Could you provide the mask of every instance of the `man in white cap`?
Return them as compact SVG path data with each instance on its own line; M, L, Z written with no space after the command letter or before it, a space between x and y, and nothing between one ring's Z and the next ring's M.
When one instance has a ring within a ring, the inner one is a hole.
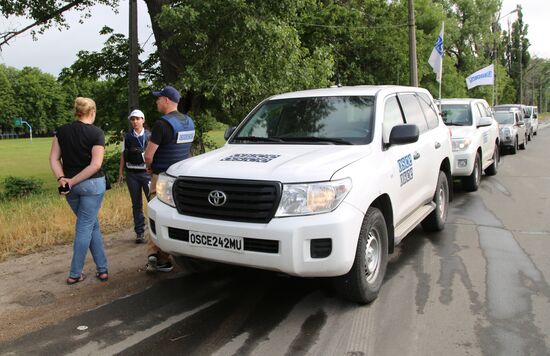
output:
M128 118L130 122L131 128L125 133L122 148L122 152L119 164L119 182L123 182L125 171L126 175L126 180L132 203L132 208L134 223L134 229L136 236L135 243L141 243L145 242L144 234L145 228L145 220L143 212L143 202L142 191L149 200L149 190L150 176L147 172L144 157L144 153L150 137L150 132L144 128L145 119L142 111L136 109L131 112Z

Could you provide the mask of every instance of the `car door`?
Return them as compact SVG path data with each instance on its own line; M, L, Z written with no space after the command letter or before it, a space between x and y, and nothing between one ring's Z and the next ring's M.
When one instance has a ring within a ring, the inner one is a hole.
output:
M417 207L419 198L414 199L414 195L417 189L415 185L417 181L415 175L417 172L413 163L416 147L416 143L397 145L389 145L389 139L392 128L397 125L405 123L401 107L395 94L384 98L384 115L382 127L383 146L387 147L384 151L385 158L391 162L390 169L388 173L389 187L389 193L394 209L394 221L396 226L413 211Z
M525 138L526 132L526 126L524 120L524 116L522 111L518 111L520 112L515 112L515 125L517 129L518 135L518 143L522 144L526 144L526 136Z
M414 145L413 159L412 164L414 176L409 184L414 190L411 195L417 208L433 198L434 190L438 174L439 164L434 158L439 156L435 151L442 145L434 135L434 130L429 129L426 119L419 101L415 93L399 93L398 98L404 114L405 122L417 125L420 133L418 141Z
M492 130L492 126L480 126L482 127L477 127L477 129L481 135L482 158L482 164L483 164L492 158L494 151L494 147L495 137L491 134ZM492 117L482 103L479 102L475 104L479 113L479 118L484 117Z

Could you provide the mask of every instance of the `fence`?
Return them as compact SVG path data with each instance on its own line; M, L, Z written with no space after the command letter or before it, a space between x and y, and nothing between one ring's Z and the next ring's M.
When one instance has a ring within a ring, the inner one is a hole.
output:
M0 139L16 139L21 137L23 136L17 133L12 132L10 133L0 133Z

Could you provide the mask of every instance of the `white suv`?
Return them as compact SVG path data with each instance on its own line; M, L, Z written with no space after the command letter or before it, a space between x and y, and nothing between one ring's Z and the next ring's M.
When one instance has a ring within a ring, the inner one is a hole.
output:
M532 127L532 132L533 136L537 135L538 131L539 124L538 113L538 107L536 106L528 106L528 113L531 119Z
M482 99L442 99L441 106L443 121L451 129L454 159L452 169L452 176L460 178L464 187L468 191L476 191L479 187L482 171L484 170L487 175L496 175L500 158L499 151L499 127L493 116L488 103Z
M443 123L428 91L419 88L390 86L358 86L311 90L277 95L263 101L235 128L230 128L226 134L227 144L221 148L172 165L158 180L157 197L150 202L148 208L152 241L163 250L172 254L179 265L197 267L212 261L278 271L297 276L312 277L334 277L334 283L345 297L363 303L374 301L384 278L389 253L420 222L426 231L443 230L448 210L451 172L451 144L449 131Z

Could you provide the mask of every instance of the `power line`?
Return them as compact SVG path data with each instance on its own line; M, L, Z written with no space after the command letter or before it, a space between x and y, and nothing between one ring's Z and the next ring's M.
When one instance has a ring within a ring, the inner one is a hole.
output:
M383 26L355 26L333 25L324 25L311 23L299 22L289 22L290 24L308 26L312 27L331 28L344 28L354 30L370 30L383 29L394 28L405 27L409 25L407 24L402 24Z

